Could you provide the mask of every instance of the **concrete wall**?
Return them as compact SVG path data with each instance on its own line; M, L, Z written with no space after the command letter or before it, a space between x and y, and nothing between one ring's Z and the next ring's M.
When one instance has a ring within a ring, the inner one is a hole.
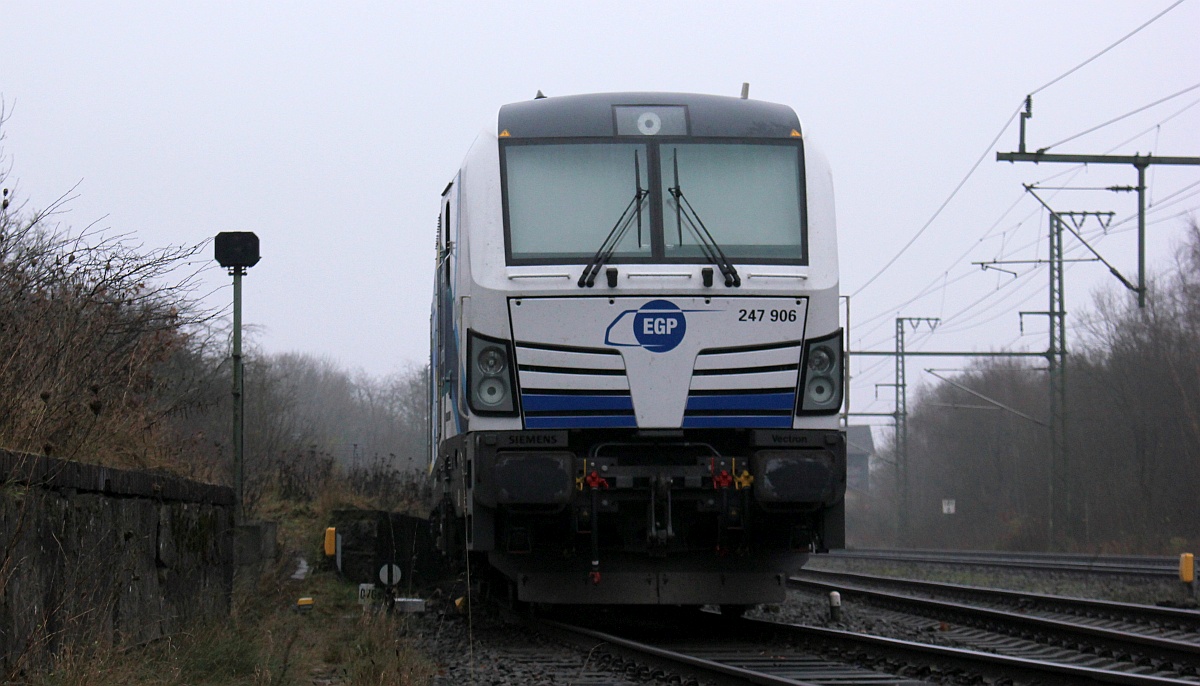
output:
M0 451L0 681L46 663L52 655L73 642L104 646L137 644L170 635L200 620L228 615L233 579L233 490L159 475L113 469Z

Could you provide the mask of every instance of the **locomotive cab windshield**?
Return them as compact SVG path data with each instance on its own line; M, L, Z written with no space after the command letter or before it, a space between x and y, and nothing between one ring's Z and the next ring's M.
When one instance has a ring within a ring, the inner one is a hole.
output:
M772 264L806 264L806 209L804 199L803 149L799 140L772 141L660 139L652 143L634 143L619 140L558 142L507 140L500 145L507 263L511 265L587 263L611 232L623 229L607 261L615 263L694 263L710 261L709 241L733 261Z

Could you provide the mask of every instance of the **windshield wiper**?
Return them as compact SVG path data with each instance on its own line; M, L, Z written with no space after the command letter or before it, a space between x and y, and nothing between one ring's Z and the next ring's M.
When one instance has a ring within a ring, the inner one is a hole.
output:
M640 165L636 150L634 156L635 178L635 194L627 205L591 260L586 265L577 283L579 287L592 287L603 265L609 260L631 225L636 221L639 249L642 245L642 205L650 190L641 188Z
M675 201L676 220L680 246L682 243L682 227L686 224L698 242L705 257L719 269L725 280L726 287L740 287L741 280L737 270L726 256L681 190L676 149L673 153L674 185L667 190Z

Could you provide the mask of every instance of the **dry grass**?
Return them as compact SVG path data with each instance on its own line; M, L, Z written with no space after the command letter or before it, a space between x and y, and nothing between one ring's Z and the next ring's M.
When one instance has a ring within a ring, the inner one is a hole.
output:
M357 588L340 580L332 572L317 572L304 580L291 580L296 552L285 554L278 565L256 578L240 578L235 585L233 609L228 620L197 627L187 634L120 652L98 646L61 650L53 670L26 680L30 686L288 686L289 685L331 684L336 686L421 686L430 682L435 666L412 647L406 636L405 617L366 612L357 604ZM298 551L313 564L317 559L320 534L330 511L357 501L348 490L340 496L332 494L314 503L297 503L272 497L264 498L259 513L280 523L280 544L285 551ZM313 597L313 609L302 614L294 609L300 597Z
M311 561L323 558L321 534L330 521L335 510L353 509L389 511L427 517L429 507L416 483L417 475L394 473L381 476L391 480L385 496L364 494L359 487L363 474L336 468L314 481L311 488L315 496L308 500L283 498L273 483L257 499L249 516L256 520L277 522L279 526L279 537L285 549L304 556Z
M429 682L435 667L405 640L405 618L361 610L356 601L356 591L325 572L302 582L288 583L274 590L256 584L253 597L243 596L236 616L226 622L200 627L190 633L144 647L118 652L96 648L65 650L58 658L53 670L28 679L29 686L154 686L179 685L208 686L280 686L317 683L344 686L420 686ZM313 596L316 608L303 614L292 609L299 594Z

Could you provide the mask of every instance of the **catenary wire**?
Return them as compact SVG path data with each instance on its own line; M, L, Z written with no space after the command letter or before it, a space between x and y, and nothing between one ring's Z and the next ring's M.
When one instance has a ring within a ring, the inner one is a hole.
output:
M1034 95L1061 81L1094 61L1141 31L1184 2L1186 0L1177 0L1147 21L1091 57L1043 85L1031 91L1029 95Z
M1164 118L1154 125L1143 130L1106 150L1104 154L1110 153L1146 134L1154 131L1163 125L1181 115L1200 103L1200 99L1196 99ZM879 314L868 317L860 321L859 326L869 325L877 319L881 320L880 324L869 329L864 335L868 335L886 322L884 318L897 309L912 303L928 294L931 288L927 285L919 294L897 305L884 309ZM1022 191L1016 200L986 232L961 255L951 262L950 269L991 235L1003 219L1023 200L1028 196ZM1087 165L1079 164L1047 176L1031 184L1036 186L1069 174L1071 175L1066 183L1087 169ZM1004 230L1019 228L1023 222L1039 212L1040 208L1035 210L1019 223ZM1034 244L1040 246L1042 239L1040 235ZM1028 247L1027 244L1012 252L1018 252Z
M1192 91L1200 88L1200 83L1196 83L1184 89L1148 104L1140 107L1081 132L1068 137L1038 150L1038 153L1042 153L1060 145L1074 140L1105 127Z
M1030 93L1030 95L1040 92L1064 79L1122 43L1148 26L1183 2L1183 0L1178 0L1172 4L1149 20L1104 49L1070 70L1041 86ZM880 275L894 264L905 251L918 239L937 217L958 192L978 167L982 161L982 156L970 170L967 175L954 190L946 201L942 204L931 218L905 246L878 272L874 275L862 286L853 293L852 296L859 294L874 282ZM1146 131L1141 132L1114 147L1115 149L1159 127L1163 124L1181 114L1185 111L1198 104L1200 100L1196 100L1177 111ZM967 254L990 236L997 226L1012 210L1023 199L1024 195L1023 193L988 230L983 236L979 239L968 249ZM857 376L860 380L865 375L869 376L887 363L886 357L861 371ZM1073 171L1077 174L1086 168L1082 165L1072 170L1070 169L1053 174L1039 182L1040 183L1047 181L1072 172ZM927 286L921 293L896 307L902 307L915 301L938 289ZM989 151L994 144L1011 124L1016 115L1015 113L1004 126L1000 133L996 137L995 141L989 145ZM942 283L942 290L947 286L946 276L949 272L948 268L944 273L934 280L934 284L940 280ZM888 310L868 319L865 323L869 323L875 319L883 317L896 308L888 308ZM868 336L885 323L886 321L881 321L877 326L871 328L864 336ZM997 288L987 294L984 299L992 297L1003 289ZM1181 94L1189 91L1195 88L1189 88L1182 92L1164 99L1163 101L1168 100ZM952 320L963 314L966 310L953 314L948 319ZM881 402L877 399L868 403L869 408ZM1160 101L1137 110L1141 111L1160 103ZM1036 267L1022 274L1023 276L1036 271ZM1039 293L1034 292L1024 300L1034 297ZM1001 313L989 319L990 321L1006 313ZM1036 242L1039 246L1042 238L1040 235ZM1091 132L1087 131L1077 135L1076 137L1084 135ZM1120 119L1130 116L1136 112L1127 115L1123 115ZM1014 228L1019 228L1023 222L1017 224ZM1014 279L1013 282L1018 282L1023 279ZM1014 341L1019 340L1023 336L1018 336ZM1007 300L1009 295L1007 295L1001 300ZM1062 141L1053 145L1057 145L1067 141ZM1107 122L1104 126L1115 122ZM1066 266L1069 270L1070 265ZM1026 280L1028 283L1033 281ZM960 279L956 278L955 282ZM987 152L983 154L986 156Z
M850 297L855 297L872 284L898 260L921 236L928 229L964 186L981 164L1021 111L1019 106L1008 119L958 184L932 215L916 233L896 254L865 283L852 293Z
M1119 45L1151 24L1182 3L1185 0L1178 0L1152 18L1107 47L1070 70L1031 92L1030 95L1040 92L1070 75ZM983 158L981 157L947 199L938 209L933 216L898 253L862 286L852 293L851 297L858 295L870 285L900 257L920 236L932 223L978 167ZM1162 120L1155 126L1160 126L1197 104L1200 100L1197 100ZM989 146L988 152L1019 113L1020 107L1005 123L1004 127ZM1119 147L1156 128L1152 127L1113 148ZM1065 170L1047 177L1041 183L1070 172L1072 170ZM1177 96L1168 96L1167 100ZM1053 145L1058 145L1065 141L1061 141ZM1146 107L1152 107L1157 102ZM910 304L911 300L903 304Z

